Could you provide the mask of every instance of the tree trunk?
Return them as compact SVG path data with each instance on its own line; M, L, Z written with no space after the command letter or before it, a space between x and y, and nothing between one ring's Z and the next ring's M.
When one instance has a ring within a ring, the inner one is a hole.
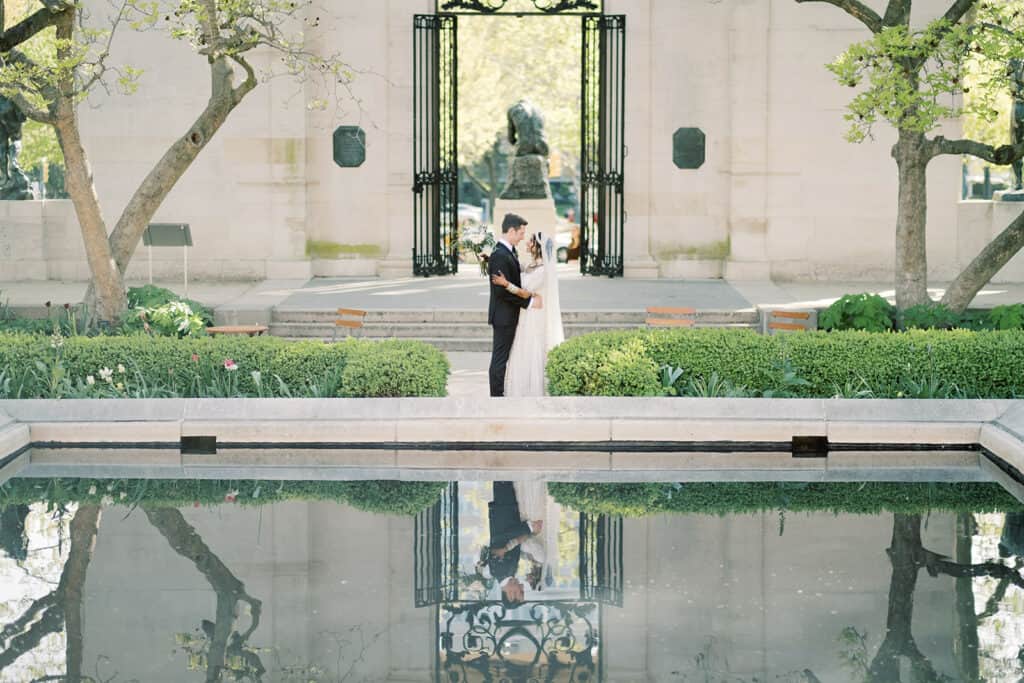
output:
M191 165L243 98L256 84L254 77L243 82L237 89L233 88L234 72L230 62L222 56L211 63L211 94L205 109L196 119L187 132L170 147L137 189L122 213L110 238L110 246L118 268L123 274L151 218L184 173Z
M83 592L88 568L91 560L100 521L100 508L96 505L80 505L70 525L71 546L59 587L63 590L63 598L66 632L66 682L77 683L82 680L82 668L84 644L83 639L84 623L82 611Z
M54 126L65 160L66 175L65 180L67 192L73 203L81 231L92 278L92 288L95 293L94 311L98 320L111 324L116 323L127 309L127 301L122 274L114 260L87 156L81 140L74 104L69 98L61 97L55 106Z
M930 301L927 292L927 265L926 242L927 207L927 165L930 158L927 154L924 135L901 130L899 134L899 140L892 150L898 166L899 187L898 213L895 246L895 283L896 305L901 310Z
M942 299L942 303L955 312L963 312L974 298L980 289L986 285L998 271L1024 247L1024 211L1015 220L984 248L966 268L962 271L948 288Z
M489 187L488 191L489 195L491 220L492 224L496 222L497 218L494 214L499 192L498 183L499 181L497 167L496 154L493 150L486 155L489 177Z
M250 651L245 651L245 644L260 623L261 601L249 595L244 585L206 544L200 535L185 519L179 510L172 508L146 508L145 513L150 522L165 538L175 552L192 562L196 568L206 579L217 595L216 619L207 633L210 642L206 680L211 683L221 681L226 659L230 655L242 658L251 672L262 674L265 670L258 657ZM250 606L250 626L245 632L236 633L234 627L236 606L239 601L245 601Z

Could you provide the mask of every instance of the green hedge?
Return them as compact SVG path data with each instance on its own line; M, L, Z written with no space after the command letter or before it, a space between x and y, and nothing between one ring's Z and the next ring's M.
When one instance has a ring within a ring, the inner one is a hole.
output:
M332 345L319 342L290 342L274 337L203 337L179 339L141 335L108 337L67 337L56 350L50 337L21 334L0 334L0 397L23 398L118 395L101 382L100 369L125 367L125 373L116 373L114 381L126 384L124 394L131 397L181 396L351 396L356 397L445 396L449 364L444 354L428 344L419 341L349 339ZM226 372L223 364L229 359L237 365L237 371ZM97 383L84 388L83 384L90 375ZM56 387L55 374L59 374L64 388ZM253 372L259 372L259 387Z
M390 514L412 515L435 503L448 483L444 482L416 482L385 480L365 481L327 481L211 480L82 479L64 478L47 479L22 478L9 480L0 486L0 506L46 502L52 507L73 503L110 504L152 507L184 507L226 504L261 505L285 501L332 501L348 504L365 511Z
M818 332L768 336L745 330L713 329L687 329L657 330L633 330L595 333L572 338L549 352L547 371L551 395L652 395L662 387L657 368L667 365L683 369L680 383L696 377L709 378L713 373L733 384L745 386L755 394L784 389L790 395L808 397L833 397L837 386L860 381L873 388L875 397L897 397L900 383L938 378L957 387L960 394L969 397L1008 398L1024 396L1024 331L913 330L900 333L873 333L860 331ZM783 376L787 370L806 381L796 382Z
M627 484L549 483L549 492L559 502L581 512L616 514L632 517L666 513L705 514L719 515L771 511L827 511L837 513L872 514L883 512L906 513L925 513L929 511L999 512L1024 510L1023 505L996 483L902 483L880 482L823 483L769 482L743 483L732 482L720 483L698 482L694 483L633 483Z

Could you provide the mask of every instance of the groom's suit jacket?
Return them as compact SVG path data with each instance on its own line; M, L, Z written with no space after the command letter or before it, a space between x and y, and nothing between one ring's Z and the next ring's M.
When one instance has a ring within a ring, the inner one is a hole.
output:
M530 300L522 298L509 292L504 288L491 283L488 316L488 324L495 326L514 326L518 324L520 311L528 307ZM488 269L489 275L496 275L500 271L509 281L517 286L521 286L521 272L519 263L516 257L504 244L499 243L495 246L488 263Z
M490 537L489 548L494 549L501 548L512 539L525 534L529 535L531 531L528 523L521 520L519 508L512 482L506 481L493 482L493 501L488 504L488 517ZM492 555L488 563L492 577L499 582L505 578L514 575L520 559L520 549L518 545L512 550L506 553L500 560Z

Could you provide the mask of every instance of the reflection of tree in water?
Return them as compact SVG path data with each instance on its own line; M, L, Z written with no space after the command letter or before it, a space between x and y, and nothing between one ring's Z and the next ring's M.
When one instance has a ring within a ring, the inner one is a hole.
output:
M25 530L25 521L29 513L29 505L8 505L0 510L0 549L13 559L18 560L23 560L27 559L28 540Z
M190 651L200 654L200 660L205 659L206 681L213 682L225 679L260 681L266 670L256 652L247 646L248 639L259 625L262 602L247 593L243 584L210 549L196 531L176 508L165 507L144 510L147 518L178 554L192 562L214 590L217 600L215 621L203 620L200 627L203 637L190 642ZM240 602L249 606L250 626L242 633L234 629L237 610Z
M912 681L926 683L952 680L949 676L938 672L918 647L911 630L913 618L914 595L920 570L925 569L932 578L941 575L968 580L978 577L990 577L998 580L1003 592L1010 584L1024 589L1024 579L1018 569L994 562L974 563L960 563L924 548L921 538L922 515L895 514L891 544L887 551L892 568L885 635L884 640L869 664L866 655L861 660L866 668L863 672L865 680L872 683L893 683L901 681L901 663L908 662ZM969 645L961 651L961 667L968 680L977 680L977 649L975 636L973 648ZM962 625L976 632L973 599L967 605L958 593L958 612ZM849 642L859 635L862 645L866 639L852 629L844 629L844 637ZM987 607L982 616L989 612Z
M87 570L91 559L100 519L100 507L95 505L80 505L70 524L70 550L56 588L33 602L17 619L5 625L0 633L0 679L4 678L1 673L22 655L38 646L46 636L66 629L66 673L56 679L74 682L93 679L82 676L83 628L82 599ZM54 676L38 680L55 680Z

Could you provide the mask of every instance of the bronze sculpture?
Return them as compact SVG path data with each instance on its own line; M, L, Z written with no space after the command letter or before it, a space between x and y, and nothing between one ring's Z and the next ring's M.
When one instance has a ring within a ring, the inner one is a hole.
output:
M539 109L528 100L522 99L507 110L509 142L516 146L515 156L539 155L547 157L549 150L544 131L544 118Z
M1012 93L1013 101L1010 114L1010 138L1011 144L1015 145L1024 140L1024 59L1010 59L1009 71L1012 87ZM1017 160L1012 165L1014 177L1014 191L1024 190L1024 180L1022 172L1024 168L1024 162Z
M544 132L544 118L539 109L528 100L522 99L507 110L508 132L508 139L515 147L515 153L509 170L508 183L499 198L504 199L544 199L550 197L550 189L548 182L547 158L549 149Z
M21 148L22 126L27 118L13 100L0 94L0 200L18 200L35 199L29 185L29 180L16 161Z

